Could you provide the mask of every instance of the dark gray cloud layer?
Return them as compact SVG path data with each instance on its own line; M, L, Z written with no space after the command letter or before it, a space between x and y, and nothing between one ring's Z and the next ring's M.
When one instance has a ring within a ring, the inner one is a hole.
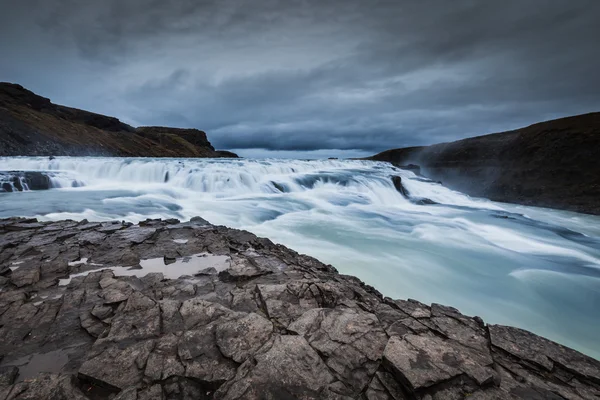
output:
M205 129L216 147L281 150L354 149L372 152L388 148L437 142L508 129L551 118L600 110L600 55L597 40L600 36L600 0L571 0L492 1L468 0L377 1L373 0L204 0L106 0L94 2L83 0L0 0L0 80L15 81L58 102L109 114L136 125L167 125Z

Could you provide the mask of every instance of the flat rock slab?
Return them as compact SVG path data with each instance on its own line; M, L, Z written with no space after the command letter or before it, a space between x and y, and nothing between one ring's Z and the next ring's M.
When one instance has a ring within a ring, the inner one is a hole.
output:
M0 369L0 399L158 400L181 399L339 399L397 400L494 399L600 399L600 362L570 349L517 328L485 324L480 318L465 316L454 308L437 304L430 306L414 300L391 300L353 277L338 274L334 268L247 232L212 225L198 218L184 224L176 220L146 220L139 225L66 221L50 222L15 218L0 220ZM181 267L178 260L190 260L207 253L201 272ZM168 274L145 267L149 259L159 262ZM40 358L58 360L50 365L38 362Z

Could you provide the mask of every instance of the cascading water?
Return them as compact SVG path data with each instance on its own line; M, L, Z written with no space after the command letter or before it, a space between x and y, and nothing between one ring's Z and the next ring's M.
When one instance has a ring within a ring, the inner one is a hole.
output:
M35 216L41 219L127 220L134 222L148 218L177 218L185 220L198 215L214 223L248 230L334 265L343 273L355 275L390 297L415 299L452 305L469 314L482 316L488 322L515 325L548 337L600 358L600 347L597 336L600 326L600 218L567 212L504 204L472 198L383 163L335 160L311 161L288 160L68 158L16 157L0 159L0 171L45 171L50 178L52 190L0 194L0 216ZM429 205L415 204L398 193L391 180L392 175L401 176L403 184L414 198L427 198L439 204Z
M0 173L0 191L4 192L27 191L29 190L29 186L23 177L15 174L7 173Z

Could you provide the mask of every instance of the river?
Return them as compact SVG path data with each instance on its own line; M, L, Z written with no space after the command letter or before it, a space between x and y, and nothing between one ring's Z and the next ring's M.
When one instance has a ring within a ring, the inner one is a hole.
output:
M486 322L517 326L547 337L600 359L600 218L584 214L514 205L473 198L384 163L353 160L162 159L59 157L52 160L45 157L0 157L0 171L46 171L51 176L52 190L0 193L0 217L35 216L41 220L82 219L97 221L118 219L135 222L149 218L178 218L184 221L198 215L213 223L248 230L333 265L342 273L355 275L388 296L396 298L413 298L426 303L436 302L456 307L464 313L483 317ZM426 198L439 204L419 205L403 197L392 184L392 175L399 175L413 199Z

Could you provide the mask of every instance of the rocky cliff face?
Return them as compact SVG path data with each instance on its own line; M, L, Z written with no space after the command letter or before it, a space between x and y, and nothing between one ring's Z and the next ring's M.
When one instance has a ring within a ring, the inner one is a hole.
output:
M499 201L563 209L600 215L600 112L544 122L514 131L499 133L425 147L417 147L389 150L376 155L370 159L393 162L398 165L418 164L425 176L435 180L442 180L445 185L472 195Z
M597 399L600 394L600 362L518 328L485 324L480 318L465 316L452 307L386 298L354 277L341 275L332 267L244 231L211 225L198 217L189 222L150 220L134 225L119 222L98 223L66 221L41 223L33 219L0 219L0 399L111 399L115 400L194 399L485 399Z
M161 127L147 127L135 128L123 123L116 118L58 105L51 103L49 99L39 96L18 85L7 83L0 83L0 156L36 155L99 156L166 157L238 157L233 153L216 151L207 139L205 132L195 129L181 129Z

